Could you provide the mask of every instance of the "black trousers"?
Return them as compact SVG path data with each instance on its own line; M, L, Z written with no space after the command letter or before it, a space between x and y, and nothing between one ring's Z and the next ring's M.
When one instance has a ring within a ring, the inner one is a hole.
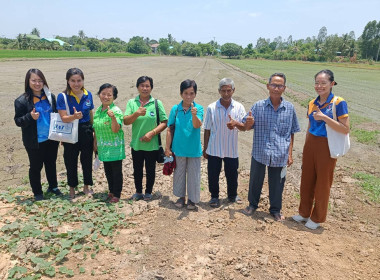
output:
M123 184L122 164L122 160L119 160L115 161L103 162L104 164L104 168L109 187L109 192L111 193L116 197L120 198Z
M133 162L134 176L134 180L136 191L136 193L142 193L143 188L142 187L144 162L145 162L146 178L146 188L145 193L152 194L153 187L155 180L155 176L156 162L158 150L152 151L136 151L133 149L131 149L132 158Z
M209 189L212 198L219 198L219 177L221 170L222 164L222 160L224 163L224 170L227 182L227 192L228 198L233 199L237 196L238 178L238 172L239 162L238 158L222 158L208 155L208 163L207 167L208 171L208 179Z
M42 190L41 181L41 171L43 166L45 166L45 171L50 190L57 187L56 162L59 142L50 140L39 143L39 148L35 149L26 148L27 153L29 158L29 179L34 195L39 195L43 194Z
M284 186L285 181L285 177L281 179L281 172L283 167L272 167L268 166L268 175L269 197L270 205L269 212L272 214L281 213L282 205L282 197ZM251 160L250 177L248 198L250 206L257 210L259 203L261 194L267 166L257 161L252 157Z
M93 132L92 125L88 122L86 123L79 123L78 132L78 142L74 144L67 143L63 143L64 147L64 162L66 167L67 173L67 182L70 187L76 187L78 184L78 158L80 153L80 160L82 167L83 177L83 181L84 185L93 185L92 172L93 145Z

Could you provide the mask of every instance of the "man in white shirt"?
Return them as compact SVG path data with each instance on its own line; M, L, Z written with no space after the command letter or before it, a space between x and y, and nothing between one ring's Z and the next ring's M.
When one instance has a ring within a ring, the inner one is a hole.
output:
M219 83L218 90L221 98L208 106L206 116L204 123L204 147L203 154L204 158L208 159L208 178L209 190L211 194L211 199L209 203L211 207L219 207L220 203L219 198L219 177L223 160L224 164L224 169L227 182L227 190L228 200L231 202L241 203L242 201L237 194L238 180L238 168L239 164L238 157L238 130L245 131L242 121L246 113L244 106L231 98L235 91L234 81L228 78L223 78Z

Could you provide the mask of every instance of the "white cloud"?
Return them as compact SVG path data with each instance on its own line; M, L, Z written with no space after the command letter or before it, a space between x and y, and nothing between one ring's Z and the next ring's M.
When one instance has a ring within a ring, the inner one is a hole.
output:
M262 14L257 12L256 12L252 12L247 14L249 15L247 16L255 18L260 16Z

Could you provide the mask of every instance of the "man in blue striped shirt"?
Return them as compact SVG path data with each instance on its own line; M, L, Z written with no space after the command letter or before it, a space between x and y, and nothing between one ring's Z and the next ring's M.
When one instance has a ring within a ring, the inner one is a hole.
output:
M285 100L282 95L285 90L286 76L282 73L276 73L270 76L267 86L269 93L269 98L255 103L243 120L246 130L254 129L253 143L250 174L249 191L248 197L249 205L243 212L250 216L258 207L267 165L268 169L268 178L270 206L269 211L276 221L282 221L285 217L281 214L282 202L282 196L285 180L286 168L293 163L292 150L294 139L294 133L301 131L293 104Z
M239 164L238 157L238 130L244 130L244 124L241 122L246 113L244 106L238 102L232 99L235 89L234 81L228 78L223 78L219 83L218 90L221 98L208 106L204 126L204 146L203 155L208 161L208 178L209 190L211 194L211 199L209 203L211 207L217 207L220 205L219 198L219 178L223 160L225 174L227 181L227 190L228 200L231 202L243 203L237 194L238 180L238 168Z

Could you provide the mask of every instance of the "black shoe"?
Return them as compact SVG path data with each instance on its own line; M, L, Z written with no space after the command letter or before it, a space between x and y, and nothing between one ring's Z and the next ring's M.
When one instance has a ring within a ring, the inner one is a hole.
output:
M52 193L56 195L57 196L63 195L62 194L62 193L59 189L58 187L54 188L51 188L53 189L49 188L47 189L47 193Z
M44 198L43 194L39 194L34 196L34 201L40 201L44 200Z

